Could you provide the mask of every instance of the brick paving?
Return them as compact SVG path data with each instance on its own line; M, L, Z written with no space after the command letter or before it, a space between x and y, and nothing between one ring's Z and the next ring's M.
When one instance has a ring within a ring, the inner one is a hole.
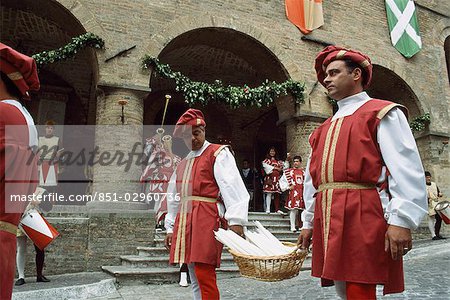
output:
M450 299L450 273L449 269L450 263L450 240L441 241L427 241L416 244L414 249L405 257L405 270L406 292L382 297L381 286L377 292L377 297L385 299L430 299L435 300ZM318 279L310 277L310 271L303 271L298 277L285 281L270 283L242 278L223 279L219 281L219 287L221 294L221 299L242 299L338 299L333 288L320 288ZM192 299L190 287L182 288L175 284L168 285L149 285L127 286L120 287L116 294L105 297L91 299L127 299L131 300L148 299Z

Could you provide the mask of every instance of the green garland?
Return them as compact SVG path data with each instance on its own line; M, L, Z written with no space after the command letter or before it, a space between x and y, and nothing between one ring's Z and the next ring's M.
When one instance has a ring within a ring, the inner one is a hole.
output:
M156 58L146 55L142 61L143 70L153 68L161 77L175 80L176 86L176 90L182 93L185 99L185 102L191 105L196 104L206 105L210 102L219 102L224 103L233 108L244 106L254 106L258 107L267 106L274 102L274 99L282 95L291 94L294 98L296 103L303 103L305 99L303 93L305 89L304 84L290 79L280 84L266 80L263 84L254 88L250 88L247 84L242 87L224 86L221 80L216 80L211 84L193 81L181 73L172 71L169 65L163 64Z
M69 58L74 57L77 52L86 47L89 47L97 49L104 49L104 41L99 37L92 33L88 32L77 37L72 38L71 42L64 46L56 50L44 51L33 55L32 58L34 58L38 67L38 68L44 65L68 59Z
M415 132L423 131L425 129L426 125L430 123L430 114L428 113L424 113L426 114L417 117L412 120L409 125L412 131Z

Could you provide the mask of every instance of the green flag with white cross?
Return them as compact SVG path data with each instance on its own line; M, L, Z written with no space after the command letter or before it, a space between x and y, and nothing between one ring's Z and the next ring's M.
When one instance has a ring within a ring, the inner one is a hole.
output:
M393 45L401 54L407 58L414 56L422 47L422 43L420 35L414 0L385 0L387 17L389 29L390 31L391 41Z

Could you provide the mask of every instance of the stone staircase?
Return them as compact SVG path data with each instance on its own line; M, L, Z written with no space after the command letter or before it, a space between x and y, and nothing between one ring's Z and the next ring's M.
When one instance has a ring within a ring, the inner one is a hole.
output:
M121 266L102 266L103 271L115 277L118 283L124 285L130 285L142 283L151 284L173 283L179 281L179 266L169 266L168 253L164 246L164 241L165 233L156 231L154 245L147 247L137 247L137 254L120 256ZM278 214L269 214L257 212L249 212L249 222L248 226L254 226L252 221L258 220L281 241L286 241L295 243L297 241L298 233L294 233L289 230L289 217ZM239 277L239 271L230 253L224 248L222 255L222 261L221 266L217 271L217 277L222 278ZM310 261L308 258L303 265L303 269L309 269Z

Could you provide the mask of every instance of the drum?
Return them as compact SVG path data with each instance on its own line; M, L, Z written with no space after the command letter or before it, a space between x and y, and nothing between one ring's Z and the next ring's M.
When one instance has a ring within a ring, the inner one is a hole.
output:
M42 250L52 242L59 234L55 228L35 209L31 209L24 214L19 224L19 228L29 237L38 248Z
M435 207L436 212L437 212L445 223L446 224L450 224L450 202L448 201L440 201Z

